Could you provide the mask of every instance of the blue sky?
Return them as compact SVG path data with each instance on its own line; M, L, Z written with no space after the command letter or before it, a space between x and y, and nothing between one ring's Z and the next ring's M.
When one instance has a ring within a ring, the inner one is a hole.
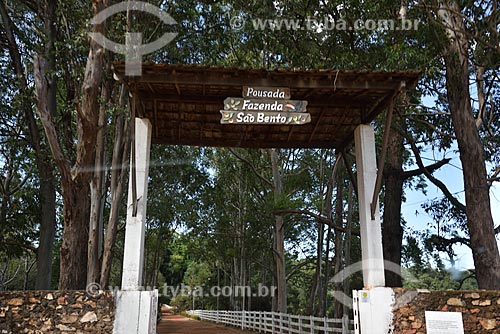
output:
M423 231L430 228L428 224L432 222L432 218L422 209L421 204L435 198L442 198L443 194L437 187L428 181L427 195L424 195L421 191L406 189L406 201L402 206L402 215L408 223L409 227L417 231ZM458 153L452 156L448 155L446 156L452 159L449 164L443 167L434 173L434 176L446 184L451 193L456 193L456 197L460 199L465 205L463 189L464 190L460 159ZM460 270L473 268L473 263L471 250L465 246L455 246L454 249L456 253L457 265L456 269ZM500 185L497 181L491 188L490 193L490 199L495 226L500 225ZM431 152L427 152L422 155L428 158L432 157ZM424 160L428 164L433 163L426 159ZM497 236L497 241L500 249L500 243ZM436 161L442 158L436 157Z

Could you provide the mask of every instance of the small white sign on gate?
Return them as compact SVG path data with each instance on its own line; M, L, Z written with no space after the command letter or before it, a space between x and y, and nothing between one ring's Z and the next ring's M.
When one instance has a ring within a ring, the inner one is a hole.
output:
M425 311L425 317L427 332L427 334L464 334L463 322L462 317L462 313L458 312L449 312L429 311Z

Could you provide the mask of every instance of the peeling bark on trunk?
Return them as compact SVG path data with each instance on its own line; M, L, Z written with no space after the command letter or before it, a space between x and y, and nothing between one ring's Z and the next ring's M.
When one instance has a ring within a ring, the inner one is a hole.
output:
M51 62L37 55L34 62L35 74L35 86L37 105L41 120L56 164L61 174L61 193L63 200L63 217L64 223L63 240L60 253L60 266L59 289L63 290L74 289L85 289L87 273L87 252L90 194L90 182L94 165L99 111L98 99L100 90L103 68L103 48L95 42L91 41L82 89L82 106L77 108L78 118L76 160L74 165L71 169L68 160L64 155L50 110L50 80L48 76ZM93 11L94 15L104 8L101 0L93 0ZM104 33L104 27L101 23L94 26L94 32Z
M37 153L37 165L40 177L40 189L42 204L41 208L42 216L42 220L40 226L40 234L39 247L37 261L37 280L36 285L37 289L51 289L53 247L56 227L56 196L55 179L49 156L49 150L39 144L35 144ZM49 1L45 1L45 29L47 42L45 48L45 56L49 62L48 70L55 74L48 77L48 103L49 113L54 116L57 114L57 90L55 73L56 73L55 43L56 39L56 31L55 26L57 2ZM37 132L33 137L33 141L41 142L38 127L34 125L35 129L30 132ZM32 111L30 116L34 124L34 116Z
M446 68L446 80L449 105L460 153L460 158L462 163L465 191L467 223L469 228L470 238L479 289L500 289L500 257L494 231L494 227L490 204L489 186L487 179L483 146L476 125L472 110L469 87L469 66L468 53L469 49L464 22L457 1L441 1L438 14L443 21L449 39L446 46L444 57Z

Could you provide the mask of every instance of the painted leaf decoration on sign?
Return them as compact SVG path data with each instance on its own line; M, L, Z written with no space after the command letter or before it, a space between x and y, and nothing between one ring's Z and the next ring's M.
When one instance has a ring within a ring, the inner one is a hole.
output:
M225 113L223 114L223 118L226 122L227 121L233 118L234 113L230 112L231 113Z

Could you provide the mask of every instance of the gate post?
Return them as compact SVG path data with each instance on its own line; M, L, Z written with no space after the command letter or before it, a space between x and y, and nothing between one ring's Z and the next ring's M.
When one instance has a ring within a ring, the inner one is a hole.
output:
M144 251L144 239L146 214L151 135L151 124L149 120L137 118L131 121L131 126L135 126L135 140L132 147L135 151L135 160L131 156L131 163L128 194L124 252L122 279L122 290L116 293L116 307L114 327L113 333L118 334L126 333L135 334L147 334L156 333L156 323L158 290L146 291L142 286L142 278ZM137 207L135 216L133 210L133 175L135 171Z
M377 175L376 152L374 130L370 125L363 124L358 126L355 131L356 166L357 172L358 194L362 258L363 280L365 288L381 287L385 286L384 266L382 245L380 212L378 200L373 221L371 218L371 208L370 206L375 186Z
M379 287L368 290L363 290L353 291L353 298L355 314L355 334L386 334L393 333L393 309L395 301L395 295L392 288L380 287Z

